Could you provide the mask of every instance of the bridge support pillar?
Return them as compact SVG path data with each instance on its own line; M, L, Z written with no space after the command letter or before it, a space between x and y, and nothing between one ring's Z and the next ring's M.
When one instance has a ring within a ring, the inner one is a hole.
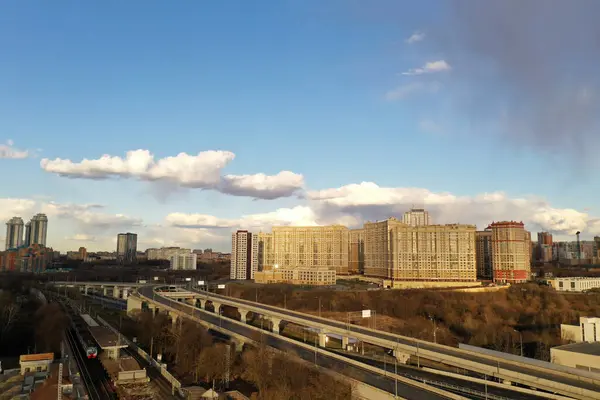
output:
M393 352L394 357L402 364L407 364L408 360L410 359L410 355L402 352L396 349L394 349Z
M273 329L273 333L279 334L280 333L280 329L281 319L271 317L270 319L271 319Z
M343 350L348 350L349 341L349 337L347 336L342 336L341 345Z
M102 293L104 297L108 297L108 288L106 287L102 287Z
M214 301L212 301L213 307L214 307L214 311L216 314L220 314L221 310L221 308L222 304L218 302Z
M118 286L114 286L113 289L113 297L115 298L119 298L120 292L119 288Z
M327 337L326 333L318 333L319 347L321 347L325 348L327 343Z
M88 295L88 290L90 289L87 285L85 286L84 287L84 294L87 295Z
M122 292L122 298L126 300L128 298L129 294L129 288L124 288Z
M244 341L236 339L234 339L233 338L232 343L235 347L235 351L238 353L242 352L244 344Z
M239 314L240 312L241 319L240 317L241 322L246 323L247 323L247 316L249 312L248 310L242 309L238 309Z

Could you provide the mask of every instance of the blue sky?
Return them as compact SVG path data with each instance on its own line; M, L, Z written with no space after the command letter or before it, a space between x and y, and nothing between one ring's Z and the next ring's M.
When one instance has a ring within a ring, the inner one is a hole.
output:
M579 45L567 46L558 39L540 47L549 25L540 22L534 30L524 29L530 10L515 3L486 14L469 1L443 2L344 1L174 2L136 0L95 2L7 1L0 16L0 138L0 166L6 181L0 190L1 218L19 214L26 219L38 210L50 215L49 244L66 251L84 245L92 249L112 249L119 230L138 231L142 248L163 244L228 249L230 231L237 228L268 229L273 224L318 224L340 222L355 226L367 219L379 219L401 213L413 203L424 202L438 222L488 223L495 219L523 219L531 230L547 229L565 237L580 229L588 236L600 232L596 217L600 212L593 199L600 195L600 185L591 173L599 140L596 120L598 79L591 68L594 22L581 17L576 32L565 10L545 16L557 32L570 32ZM150 152L155 160L212 150L235 153L235 158L211 169L212 182L196 179L207 174L206 161L194 167L176 158L162 171L121 169L118 173L100 162L90 176L78 162L107 156L120 157L139 148ZM579 17L592 13L596 4L583 2L570 12ZM487 27L503 27L508 19L515 21L504 36L488 35ZM562 50L570 57L554 68L544 61L559 60ZM513 43L514 36L522 39L511 54L503 44ZM9 156L9 149L27 151L26 158ZM475 11L486 23L469 25ZM365 181L379 186L374 189L367 185L346 187ZM242 182L224 175L247 176ZM482 193L502 193L483 199ZM281 170L294 174L276 177Z

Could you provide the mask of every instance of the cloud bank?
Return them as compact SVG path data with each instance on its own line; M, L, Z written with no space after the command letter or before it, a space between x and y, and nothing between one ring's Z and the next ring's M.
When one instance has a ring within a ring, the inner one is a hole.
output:
M79 162L57 158L53 160L45 158L41 160L40 165L43 170L64 177L78 179L94 179L98 180L119 178L124 179L130 178L150 182L161 182L171 184L181 188L215 190L225 194L270 200L293 195L304 187L304 176L288 171L282 171L275 175L267 175L262 173L243 175L222 175L222 171L235 157L234 153L227 151L202 151L195 155L181 153L175 156L158 159L148 150L139 149L127 152L125 157L107 155L91 160L85 159Z

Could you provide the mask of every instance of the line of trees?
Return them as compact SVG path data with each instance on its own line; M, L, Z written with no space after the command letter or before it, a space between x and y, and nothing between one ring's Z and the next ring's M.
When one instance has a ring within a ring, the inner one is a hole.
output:
M63 336L63 332L69 320L57 304L44 304L35 296L31 292L31 288L38 286L35 282L16 277L12 277L3 282L0 294L0 354L13 357L23 354L37 352L60 352L60 346Z

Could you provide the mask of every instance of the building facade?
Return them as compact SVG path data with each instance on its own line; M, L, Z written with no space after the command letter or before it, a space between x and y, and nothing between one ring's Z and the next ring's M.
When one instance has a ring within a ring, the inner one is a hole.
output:
M274 266L275 262L274 256L273 239L273 233L268 233L261 232L257 235L258 241L258 271L266 270Z
M18 217L12 217L6 224L6 228L5 249L7 250L17 248L23 246L23 232L24 224L22 218Z
M551 233L545 232L540 232L536 235L538 236L537 249L536 248L537 253L535 259L538 261L545 263L551 262L553 259L553 250L552 252L553 244L553 237Z
M254 279L255 274L258 269L258 252L259 246L258 235L244 230L239 230L232 234L232 251L231 256L230 279L243 280Z
M590 277L567 277L565 278L556 278L548 280L548 282L554 289L558 291L577 292L584 292L588 290L593 289L600 288L600 278Z
M493 279L493 269L492 246L492 232L490 228L483 231L476 231L476 254L477 276L481 279L488 280Z
M412 226L419 226L430 225L432 224L432 220L429 214L425 209L419 208L413 208L408 211L404 213L402 222L407 225Z
M289 269L274 268L256 272L255 277L255 282L263 284L280 283L284 283L298 285L326 286L328 285L336 285L336 274L335 270L324 268L295 268Z
M529 280L531 269L531 256L530 233L526 231L523 222L507 221L495 222L490 225L492 232L492 249L494 282L503 283L521 283Z
M460 281L469 282L476 281L475 225L425 225L411 226L392 218L382 221L365 223L365 275L395 280L418 281Z
M348 272L351 274L362 274L364 271L364 267L365 237L364 229L349 229L349 244L348 267Z
M170 269L175 270L195 270L197 266L197 254L189 252L182 254L176 254L170 257Z
M553 243L553 250L554 258L560 262L568 262L582 259L582 263L597 257L598 253L598 243L595 241L587 241L583 240L579 242L575 241L557 242Z
M20 246L22 247L10 249L0 253L0 271L7 272L18 272L39 273L45 271L47 267L51 264L54 256L54 252L52 248L47 248L44 246L35 244L28 247Z
M298 268L310 268L314 269L323 268L335 270L338 275L348 275L348 250L349 228L340 225L297 227L281 226L272 228L273 244L273 263L283 269Z
M25 229L24 244L25 246L29 246L32 244L31 235L31 221L28 221L25 225Z
M134 264L137 260L137 234L131 233L120 233L117 237L117 261L123 264Z
M170 260L172 257L180 255L187 255L192 253L191 249L187 249L178 247L164 247L162 248L150 248L146 250L146 254L147 260Z
M30 238L29 236L30 245L34 244L38 244L44 246L46 245L47 234L48 224L48 217L44 214L40 213L31 218L30 225Z

